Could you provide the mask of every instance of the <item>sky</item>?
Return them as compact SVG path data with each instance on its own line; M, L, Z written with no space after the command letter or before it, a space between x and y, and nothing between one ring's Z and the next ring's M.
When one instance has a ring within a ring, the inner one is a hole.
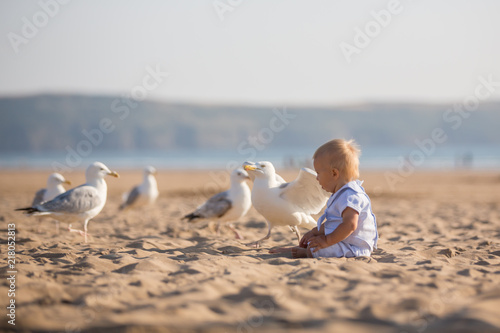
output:
M131 96L171 102L266 105L300 105L323 106L379 102L452 103L461 101L473 94L481 76L500 83L500 1L496 0L360 0L356 1L316 0L86 0L3 0L0 7L0 96L23 95L46 93L66 93ZM489 99L500 100L500 85Z

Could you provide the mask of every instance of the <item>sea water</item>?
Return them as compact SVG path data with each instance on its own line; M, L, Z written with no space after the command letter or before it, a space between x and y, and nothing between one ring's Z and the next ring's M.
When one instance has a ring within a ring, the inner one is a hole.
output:
M147 165L152 165L159 169L230 169L235 165L240 165L247 160L256 161L270 161L278 168L311 167L312 163L311 159L316 147L268 147L267 149L242 152L235 150L198 149L186 150L96 151L78 160L68 158L66 152L42 152L24 153L18 152L0 153L0 169L34 169L57 170L57 166L63 166L72 169L83 169L94 161L101 161L114 170L142 168ZM412 163L417 169L426 170L447 170L462 169L485 170L500 170L500 147L492 146L444 146L438 147L430 154L419 151L418 147L376 147L364 146L360 161L362 170L381 170L398 169L402 164Z

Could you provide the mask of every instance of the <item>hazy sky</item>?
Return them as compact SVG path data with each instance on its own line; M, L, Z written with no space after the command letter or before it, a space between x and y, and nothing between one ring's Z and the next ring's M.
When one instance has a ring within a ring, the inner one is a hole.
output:
M491 76L500 83L500 0L392 0L388 1L280 0L169 0L73 0L54 8L55 0L2 0L0 4L0 95L43 93L128 94L135 87L142 85L145 77L150 87L155 84L148 77L148 67L170 73L157 88L151 88L147 98L175 101L208 103L301 104L328 105L382 101L456 102L472 94L480 76ZM366 41L358 33L367 29L372 36ZM352 52L349 64L340 44ZM377 22L372 12L379 13L384 26ZM500 100L500 85L491 99ZM39 25L38 31L30 30L30 24ZM43 6L48 7L52 18L43 11Z

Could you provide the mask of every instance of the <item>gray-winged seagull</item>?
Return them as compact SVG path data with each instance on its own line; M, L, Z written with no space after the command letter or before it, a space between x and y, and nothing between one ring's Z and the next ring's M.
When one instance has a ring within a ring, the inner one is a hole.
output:
M151 166L147 166L144 170L143 180L142 184L135 186L130 192L123 194L123 202L118 209L122 210L128 208L134 208L142 206L147 205L153 204L156 200L159 194L157 183L155 176L157 172L155 168Z
M62 184L72 185L70 181L65 179L61 174L57 173L53 173L48 176L47 182L47 187L37 191L31 205L32 207L47 201L50 201L58 195L66 191ZM56 233L59 233L59 221L56 220ZM42 221L39 219L39 223Z
M236 221L245 215L251 207L251 192L246 180L249 179L248 173L241 168L237 168L231 172L230 181L231 185L229 190L216 194L190 214L186 215L184 218L190 222L197 219L203 219L216 220L226 222ZM234 232L237 239L242 239L241 235L234 227L231 223L227 223L228 227Z
M86 169L86 183L63 193L51 200L31 207L17 209L15 210L24 211L31 216L50 216L60 221L67 222L82 221L84 225L84 231L72 229L70 224L68 229L72 232L78 232L85 237L85 243L87 243L88 222L100 213L106 203L107 195L107 185L104 178L107 174L115 177L119 177L117 173L111 170L101 162L94 162Z

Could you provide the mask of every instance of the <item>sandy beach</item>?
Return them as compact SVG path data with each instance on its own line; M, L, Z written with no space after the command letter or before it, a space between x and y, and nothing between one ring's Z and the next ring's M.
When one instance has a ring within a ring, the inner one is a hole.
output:
M395 186L389 185L383 172L361 172L365 188L371 197L379 228L379 247L370 258L348 259L294 259L284 254L268 254L269 248L296 244L295 235L287 227L275 228L271 239L259 249L248 248L244 243L259 239L267 233L264 220L254 209L235 226L246 239L237 241L228 227L222 227L220 235L215 232L215 223L203 222L188 224L180 220L208 197L229 185L224 172L194 171L160 171L157 177L161 196L153 207L123 212L118 211L122 193L141 181L141 171L120 171L120 179L108 178L108 200L103 212L89 223L90 241L86 245L79 234L66 232L67 224L62 223L60 234L55 235L55 222L48 217L39 224L38 218L28 218L13 209L29 205L36 190L45 186L47 172L17 171L0 171L1 268L0 305L2 310L0 331L14 331L6 316L8 303L7 224L16 224L15 329L25 332L281 332L310 330L318 332L500 332L500 172L420 172L405 178ZM64 174L75 186L84 182L83 172ZM298 170L278 171L289 181L296 176Z

